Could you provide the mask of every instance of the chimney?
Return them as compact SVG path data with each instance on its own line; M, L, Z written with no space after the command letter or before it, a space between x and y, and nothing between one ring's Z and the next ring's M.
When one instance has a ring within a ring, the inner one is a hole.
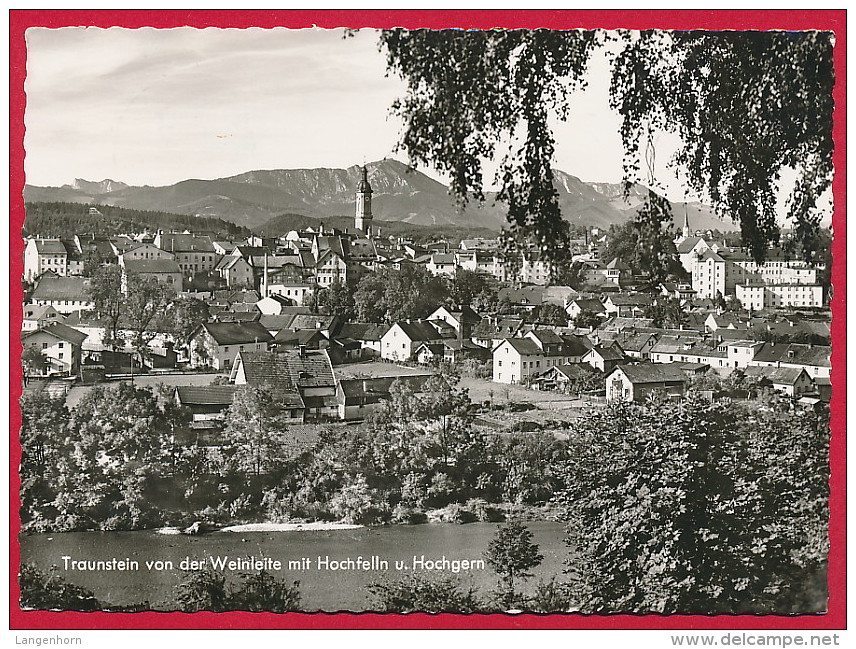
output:
M299 353L299 357L302 358L306 358L306 345L304 344L299 344L298 347Z

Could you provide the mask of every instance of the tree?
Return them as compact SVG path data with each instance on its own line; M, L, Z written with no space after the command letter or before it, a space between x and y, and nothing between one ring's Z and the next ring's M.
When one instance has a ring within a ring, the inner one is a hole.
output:
M498 528L494 537L490 542L485 553L486 561L499 576L504 586L504 591L502 595L503 604L507 607L512 607L519 596L515 591L515 579L533 576L526 571L539 565L545 557L539 553L539 546L533 542L533 536L530 530L520 522L508 522Z
M160 282L156 279L132 274L127 276L127 293L124 300L125 317L130 333L130 343L143 362L149 354L149 345L159 332L160 325L168 309L177 297L174 289Z
M579 328L597 328L600 324L602 320L602 317L593 311L586 309L582 309L574 320L574 325Z
M451 177L451 190L463 203L471 196L483 199L483 160L500 161L496 177L498 199L505 203L512 229L533 238L549 259L562 260L568 254L568 228L563 225L551 168L556 144L551 121L568 119L572 93L585 86L584 76L604 44L611 64L610 104L621 115L620 135L625 149L624 182L654 181L654 135L663 131L678 135L682 144L673 162L685 170L688 188L710 199L720 215L740 220L742 237L757 261L763 261L768 243L780 238L775 211L783 169L795 169L796 178L786 206L806 258L813 259L820 216L818 200L832 184L833 32L807 31L620 31L609 33L578 30L391 30L382 32L388 70L401 76L407 84L406 94L392 105L405 126L399 147L415 162L429 164ZM662 224L665 207L649 194L647 225ZM500 143L516 141L521 145L504 148Z
M323 310L325 314L337 316L347 320L353 317L355 305L354 298L348 285L337 278L326 288L320 291L318 298L319 305Z
M612 225L608 232L605 258L610 260L618 258L637 270L643 270L649 274L652 282L657 283L665 281L671 277L681 278L685 277L685 270L677 258L677 253L673 240L674 236L671 226L671 210L666 201L652 192L646 191L647 197L640 210L634 218L621 225Z
M203 301L195 298L185 297L179 297L171 302L166 309L161 327L164 331L170 334L175 342L180 345L185 344L188 338L199 324L206 322L209 318L208 305Z
M122 270L117 264L98 267L93 274L87 289L88 298L93 302L97 316L106 320L106 324L104 328L104 345L115 351L124 345L124 340L119 329L120 321L125 313L125 299Z
M230 609L243 611L283 613L298 610L300 603L299 582L295 581L290 584L279 580L266 571L262 570L255 573L244 575L240 586L234 589L230 596L228 605Z
M727 400L711 401L693 394L680 403L652 400L644 405L616 404L580 420L568 461L566 486L555 501L565 507L571 533L569 542L575 550L567 564L580 608L587 613L786 613L811 611L800 600L825 561L828 484L828 429L825 417L806 412L798 414L743 408Z
M536 321L545 324L566 327L569 320L568 314L558 305L550 303L543 303L538 309Z
M24 563L21 567L19 576L20 592L20 603L22 608L42 610L87 611L99 610L101 606L92 591L67 582L57 574L58 570L54 566L49 573L45 573L32 564Z
M375 272L366 275L361 279L354 297L357 307L357 317L363 322L394 322L399 320L421 318L430 314L438 305L443 304L450 294L444 278L434 276L423 267L413 264L403 264L400 270L392 268L382 268Z
M450 296L454 303L458 305L471 305L476 297L491 290L485 277L481 273L458 267L455 271L451 284Z
M432 579L417 573L411 573L396 580L387 580L371 583L366 587L372 597L371 610L388 613L409 613L414 612L467 614L482 610L483 604L479 601L472 585L464 586L454 577Z
M259 386L246 385L238 387L226 415L227 426L224 431L230 449L232 470L257 475L267 472L277 464L280 459L281 435L286 431L281 409L272 386L263 385Z
M23 349L21 359L24 368L27 374L44 374L48 368L48 361L38 348L32 346L28 346Z

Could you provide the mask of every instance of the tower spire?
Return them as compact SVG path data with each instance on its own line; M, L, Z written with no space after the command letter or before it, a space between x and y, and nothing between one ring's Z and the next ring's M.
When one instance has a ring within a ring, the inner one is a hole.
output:
M682 234L684 238L688 238L690 235L690 230L688 218L688 207L685 201L685 214L683 227Z
M367 167L364 165L360 167L361 178L356 193L355 229L363 233L367 236L371 237L371 226L373 217L371 203L371 196L373 191L367 177Z

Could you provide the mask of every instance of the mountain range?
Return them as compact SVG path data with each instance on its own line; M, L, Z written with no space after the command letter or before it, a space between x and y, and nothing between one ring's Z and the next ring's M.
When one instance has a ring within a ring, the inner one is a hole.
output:
M296 169L258 170L213 180L188 179L168 186L131 186L108 178L99 182L76 179L73 184L54 187L25 186L25 202L71 202L221 218L252 229L261 229L278 215L287 214L320 219L354 214L354 190L359 182L360 168L356 165L345 169ZM367 164L370 183L373 189L372 204L375 221L397 222L417 225L485 228L498 231L506 223L504 207L495 201L495 195L487 194L485 204L470 203L462 209L449 194L447 186L396 160L387 159ZM640 185L633 186L626 200L619 184L585 182L560 170L553 171L563 217L576 225L607 227L623 223L636 214L648 190ZM692 229L735 230L737 225L718 218L710 207L698 203L672 204L676 226L681 227L686 209Z

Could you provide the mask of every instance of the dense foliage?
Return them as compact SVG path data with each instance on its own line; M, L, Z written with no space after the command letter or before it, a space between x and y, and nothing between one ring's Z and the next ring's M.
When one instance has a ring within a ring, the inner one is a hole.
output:
M556 500L566 507L572 551L569 567L578 607L587 612L731 613L812 611L823 598L809 588L824 569L828 547L828 431L826 417L812 412L782 410L782 402L772 401L766 407L747 409L725 400L711 402L693 397L681 403L616 404L581 421L567 469L574 478Z
M57 574L56 567L47 573L40 570L35 565L25 563L21 565L19 577L21 607L27 609L50 610L89 611L99 610L101 605L90 590L81 587L67 582Z
M506 204L513 231L534 239L548 257L561 260L567 254L568 233L561 217L551 168L556 145L552 120L569 120L570 95L585 86L585 76L602 45L611 65L610 103L622 118L620 133L625 150L625 182L653 182L654 134L674 132L683 143L674 160L690 189L709 199L720 214L740 222L742 237L758 261L763 259L768 243L779 238L776 210L783 170L794 170L797 177L787 203L787 215L794 224L796 241L806 259L813 260L820 250L817 237L820 214L818 200L830 187L832 174L833 34L808 31L649 31L463 30L394 29L382 32L381 45L386 51L388 69L404 78L408 91L392 107L405 124L400 146L413 161L432 165L451 178L451 190L463 201L471 194L482 198L484 160L497 161L498 198ZM663 220L656 202L649 199L647 207L657 218L638 220L650 227Z
M392 323L400 320L423 318L449 297L449 288L445 279L433 275L422 265L403 263L400 270L390 267L383 267L361 279L354 296L357 317L360 322Z
M244 238L252 234L247 228L216 218L137 210L104 205L96 206L101 215L88 213L92 205L81 203L30 202L25 205L26 217L24 224L24 233L28 236L52 237L72 240L75 235L85 234L114 235L155 230L209 232L218 237L229 239L237 237Z
M243 575L237 584L228 583L224 574L210 569L184 572L181 580L175 587L175 598L178 609L184 612L211 611L215 612L234 611L266 612L281 613L298 610L300 603L299 582L288 583L278 579L264 570Z

